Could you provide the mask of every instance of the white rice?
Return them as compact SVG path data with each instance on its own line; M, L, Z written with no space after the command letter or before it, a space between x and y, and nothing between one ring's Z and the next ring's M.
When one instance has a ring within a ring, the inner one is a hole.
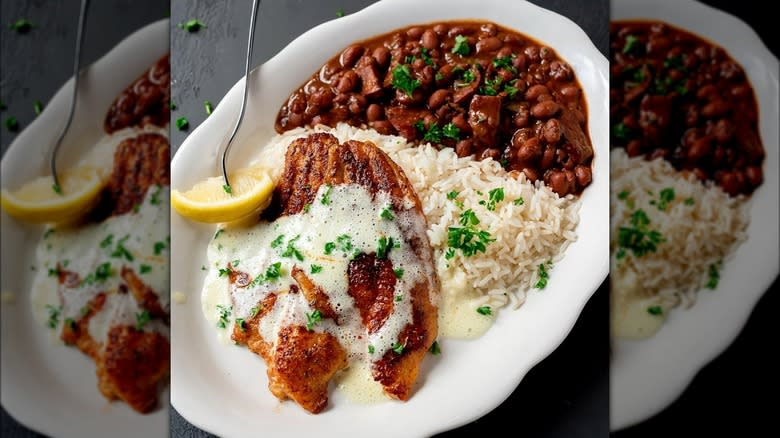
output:
M277 181L283 169L277 164L283 162L286 149L293 140L317 132L330 132L342 142L349 140L371 141L385 151L404 171L420 198L428 224L428 235L435 252L435 259L445 295L455 293L476 299L476 305L490 305L494 310L513 302L515 309L524 302L526 294L539 280L539 265L550 261L554 264L561 259L567 246L576 239L579 204L578 198L571 195L562 198L540 182L534 184L526 180L523 173L517 178L507 172L494 160L475 161L470 158L458 158L451 148L437 149L429 144L416 147L401 137L382 135L373 130L358 129L341 123L335 128L320 126L314 129L299 128L274 137L262 152L262 163L269 163L268 169ZM480 221L478 228L489 232L496 241L488 245L485 253L479 252L470 257L464 257L460 250L452 259L446 260L448 227L459 227L459 215L466 209L473 209ZM489 190L503 187L505 197L492 212L478 202L483 199L487 200ZM448 200L446 195L452 191L460 192L456 200ZM519 206L512 202L521 197L524 202ZM554 281L554 269L550 274L550 281ZM462 210L454 201L463 202Z
M641 157L629 158L623 149L614 149L611 153L611 241L613 294L621 294L626 298L647 299L650 304L657 304L666 309L682 305L686 307L695 303L696 292L704 288L709 281L711 265L716 269L731 256L740 243L745 240L749 217L748 201L744 196L731 197L711 182L704 184L697 180L694 175L680 173L669 163L662 159L647 161ZM631 214L641 208L650 220L649 229L658 231L665 240L657 245L657 250L637 258L630 250L619 261L615 255L618 250L618 235L621 227L630 227ZM657 206L660 190L673 188L675 196L663 212ZM618 199L621 192L629 194L625 199Z

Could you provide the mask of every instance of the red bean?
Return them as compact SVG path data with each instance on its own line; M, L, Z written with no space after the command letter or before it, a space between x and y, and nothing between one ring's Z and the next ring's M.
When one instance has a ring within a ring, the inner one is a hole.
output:
M505 46L500 49L496 55L496 58L502 58L511 57L513 53L513 52L511 47L510 47Z
M347 70L339 80L336 85L336 89L341 93L347 93L355 89L358 83L359 79L358 75L352 70Z
M408 29L406 33L409 38L413 40L419 39L423 33L423 29L420 27L413 27L409 29Z
M366 106L367 102L366 98L362 95L358 94L353 94L350 98L348 106L350 112L356 115L362 113Z
M541 59L549 61L553 59L554 59L555 55L553 50L551 48L543 46L539 50L539 55Z
M453 38L458 35L468 35L472 34L474 30L473 29L469 27L459 26L453 26L448 32L448 36L452 38Z
M455 151L458 157L466 157L472 154L472 139L465 139L460 141L456 145Z
M701 115L708 118L713 118L720 117L724 115L728 112L729 108L727 103L720 99L716 99L703 106L701 109Z
M382 68L386 67L390 59L390 51L386 48L382 46L375 48L371 56L376 60L378 65Z
M540 59L539 52L539 48L536 46L528 46L524 49L524 53L528 61L532 63L538 63Z
M739 193L740 188L738 179L735 173L731 172L724 172L721 177L719 183L723 190L730 195L734 196Z
M499 149L495 148L490 148L483 150L483 151L480 156L480 159L483 160L488 158L492 158L492 159L497 161L500 157L501 156L501 152Z
M329 107L333 102L334 94L329 87L327 88L322 88L320 89L310 96L310 102L315 106L321 109L325 109Z
M513 119L514 126L518 128L523 128L528 126L530 118L530 109L526 106L521 106L518 111L515 115Z
M730 141L733 137L735 132L735 127L729 120L725 119L720 119L715 125L713 129L713 134L717 142L722 143L726 143Z
M434 26L433 29L437 34L438 35L442 35L446 33L447 31L447 25L443 24L444 23L439 23Z
M381 120L384 116L384 110L382 106L373 102L372 104L368 106L366 113L367 120L370 122L375 122L373 121Z
M535 102L539 96L545 94L549 94L549 90L545 85L537 84L529 87L525 94L525 99L531 102Z
M569 184L567 180L566 175L563 171L553 171L548 174L547 178L547 182L551 189L555 192L560 196L565 196L568 192L569 188Z
M561 88L560 88L559 92L565 97L570 98L574 98L579 96L580 91L579 87L573 84L569 85L567 85Z
M440 107L445 104L448 98L450 93L448 89L439 89L432 93L429 99L428 104L429 109L434 110L438 109Z
M461 132L461 133L466 132L471 132L471 129L469 124L466 118L463 114L459 114L452 119L452 123L457 127L458 127Z
M541 169L549 169L554 164L556 152L556 148L551 146L547 146L544 150L540 164Z
M543 133L544 137L547 142L552 144L556 143L560 140L561 136L561 128L560 124L558 120L553 118L547 121L544 126Z
M362 55L364 50L361 46L357 45L353 45L345 49L342 53L340 59L340 63L342 67L346 68L350 68L354 66L357 61Z
M479 40L476 44L476 50L477 54L482 53L496 51L502 47L503 43L499 38L495 37L490 37Z
M513 139L513 146L518 147L517 156L520 161L525 164L531 164L537 160L542 156L542 147L537 137L533 137L528 139L518 146Z
M629 142L626 147L626 151L629 157L635 157L641 155L642 151L642 144L640 140L634 139Z
M748 181L752 187L757 187L762 184L763 180L763 174L761 166L750 166L745 169L745 174Z
M438 35L431 29L427 29L422 35L421 45L429 50L433 50L438 48L439 42Z
M554 101L549 100L547 101L540 102L531 107L531 113L535 118L542 119L546 119L551 117L555 115L560 109L560 105Z
M368 123L370 124L368 125L379 133L385 135L392 135L394 130L392 125L389 121L385 120L379 120Z
M711 138L706 136L698 139L694 141L690 147L687 152L687 156L689 160L694 161L698 161L708 155L711 151Z
M533 168L527 167L522 169L523 175L524 173L527 179L528 180L532 182L536 181L538 178L538 174L536 170Z
M483 24L480 29L483 32L489 36L495 36L497 33L497 29L495 25L491 23L486 23L488 24Z
M574 171L576 178L577 184L581 187L585 187L591 183L592 179L592 172L589 166L579 165L575 167Z

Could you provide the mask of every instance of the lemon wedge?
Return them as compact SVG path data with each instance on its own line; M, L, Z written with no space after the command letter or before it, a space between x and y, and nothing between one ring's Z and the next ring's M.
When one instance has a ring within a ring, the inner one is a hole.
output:
M106 180L102 178L96 169L89 167L77 167L64 172L60 176L60 187L53 187L53 180L51 176L42 176L31 181L14 191L2 190L0 199L3 209L10 215L23 222L36 223L66 223L73 222L93 209L99 200L100 191L106 186Z
M231 187L225 187L223 177L213 177L198 183L190 190L183 193L172 189L171 198L171 203L173 207L180 215L196 221L210 223L233 222L262 211L270 203L274 186L273 181L265 170L257 167L240 169L230 176Z

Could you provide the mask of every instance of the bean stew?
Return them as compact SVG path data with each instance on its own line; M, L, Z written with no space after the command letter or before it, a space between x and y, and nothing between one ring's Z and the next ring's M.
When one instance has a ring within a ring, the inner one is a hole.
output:
M329 61L301 87L292 93L277 115L276 130L280 133L297 127L321 124L331 126L344 122L357 127L370 127L382 134L400 135L413 142L430 142L437 146L454 148L458 156L497 160L509 171L523 172L530 181L542 180L561 196L580 193L591 181L592 146L588 135L586 102L571 66L558 57L554 50L526 36L489 22L458 21L411 26L351 45Z
M742 67L721 48L695 35L661 22L620 21L611 23L611 80L610 93L611 147L624 147L629 156L643 156L649 159L665 158L677 169L693 173L702 181L713 180L729 195L750 194L763 182L762 163L765 155L758 129L758 109L754 92Z

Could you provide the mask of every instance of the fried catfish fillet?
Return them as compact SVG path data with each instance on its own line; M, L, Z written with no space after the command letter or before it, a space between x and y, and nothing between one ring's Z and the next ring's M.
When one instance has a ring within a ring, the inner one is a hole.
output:
M314 134L294 141L287 150L283 175L275 191L274 198L265 215L271 221L281 216L300 213L306 205L312 203L321 185L358 184L374 195L381 191L389 193L393 208L406 211L410 205L422 224L426 223L420 202L412 186L400 168L382 151L372 143L352 141L341 144L331 134ZM263 357L268 366L269 390L280 399L291 398L311 413L318 413L327 405L328 383L337 372L347 366L345 349L332 334L309 332L304 326L285 326L280 329L276 339L263 339L258 328L259 323L275 306L276 296L272 294L259 304L259 312L241 326L235 326L233 339ZM405 225L401 230L418 259L434 274L416 284L412 290L413 321L402 330L399 341L405 346L401 355L390 350L372 365L373 378L381 384L388 395L399 400L407 400L411 395L421 362L437 335L437 307L431 302L439 293L439 283L435 273L432 252L424 227ZM374 253L356 256L348 265L348 293L353 299L365 331L359 335L375 333L393 312L393 291L397 279L390 260L377 258ZM309 279L306 273L296 267L290 272L297 284L292 286L290 293L302 293L309 304L326 318L336 318L326 294ZM231 288L238 277L230 276Z
M170 365L170 346L167 337L158 332L139 330L135 325L111 324L103 341L92 338L89 329L90 321L102 312L116 312L116 308L106 309L107 293L101 292L92 298L77 319L64 325L60 337L66 344L74 345L94 360L97 368L98 388L108 400L122 400L139 413L148 413L156 407L160 387L166 383ZM168 141L164 136L146 133L121 141L115 152L113 169L108 186L103 192L101 202L92 220L100 221L107 217L127 214L144 199L147 191L169 185L169 168L170 150ZM169 319L168 311L161 306L157 295L131 268L123 267L118 274L122 280L116 292L125 303L148 313L150 319L158 320L167 326ZM63 294L73 293L68 289L78 286L82 280L77 273L69 271L63 266L58 266L58 291L64 303Z

